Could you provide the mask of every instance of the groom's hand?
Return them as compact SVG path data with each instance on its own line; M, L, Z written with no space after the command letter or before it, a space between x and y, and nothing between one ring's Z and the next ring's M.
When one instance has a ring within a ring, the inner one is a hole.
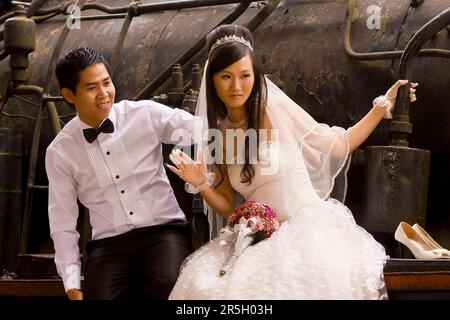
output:
M67 295L69 299L70 300L83 300L83 294L81 290L77 289L70 289L67 291Z

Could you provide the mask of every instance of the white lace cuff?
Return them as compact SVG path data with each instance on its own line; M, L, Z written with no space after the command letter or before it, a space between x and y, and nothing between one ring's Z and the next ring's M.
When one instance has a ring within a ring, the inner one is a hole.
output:
M392 119L393 117L392 113L393 105L391 102L386 96L383 95L378 97L373 100L373 105L374 107L385 108L385 113L384 118L387 119Z
M207 178L206 181L201 184L197 186L195 186L191 184L186 182L185 185L185 189L188 193L195 194L196 194L203 191L213 184L215 178L215 174L212 172L208 172L206 175Z

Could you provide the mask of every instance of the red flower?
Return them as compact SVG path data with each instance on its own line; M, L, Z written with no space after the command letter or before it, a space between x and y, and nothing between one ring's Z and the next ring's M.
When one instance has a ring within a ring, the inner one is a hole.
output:
M277 215L275 211L267 205L253 200L246 202L235 209L228 219L228 223L231 228L240 223L241 217L248 221L246 225L252 229L253 244L270 237L275 230L279 227L279 223L277 219Z
M279 226L276 212L268 206L262 203L252 200L245 203L237 207L233 212L228 219L228 226L221 230L225 231L221 234L223 237L232 236L235 240L234 251L220 271L218 275L223 276L230 271L235 262L247 247L270 237Z

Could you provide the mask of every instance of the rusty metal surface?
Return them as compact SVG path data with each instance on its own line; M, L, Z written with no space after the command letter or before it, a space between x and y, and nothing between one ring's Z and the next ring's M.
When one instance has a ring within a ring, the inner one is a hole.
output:
M22 138L18 130L6 128L0 128L0 267L12 270L16 267L16 257L18 246L18 233L20 222L22 189L21 188L22 150Z
M425 225L429 170L430 162L430 152L425 150L388 146L370 147L366 148L367 166L366 180L364 182L364 189L363 209L360 215L360 224L370 231L382 234L393 235L400 221L404 221L412 224L417 223L421 225ZM383 240L388 255L392 257L395 253L388 241Z
M394 274L385 274L384 276L388 293L389 300L450 300L450 273L448 272L440 273L442 272L432 272L430 273L416 273Z
M289 95L319 121L345 127L353 125L371 108L373 98L383 93L393 81L398 68L398 59L377 61L357 61L348 56L344 49L345 20L348 7L348 0L282 0L276 9L254 32L257 53L268 73L283 86ZM80 30L63 28L67 16L59 15L38 22L36 50L30 54L29 83L45 87L49 95L59 95L53 71L56 56L77 46L89 46L102 51L110 61L116 51L114 79L117 90L117 99L132 99L177 58L194 44L238 5L229 5L148 13L134 17L119 42L119 36L125 19L113 15L110 19L82 20ZM450 162L450 136L447 125L450 114L450 93L447 89L450 82L450 59L431 57L419 57L415 63L412 79L420 83L417 93L419 100L412 105L410 114L413 130L410 139L410 146L431 151L431 162L426 225L443 245L450 247L450 200L446 195L450 193L450 172L447 167ZM450 6L450 0L428 0L411 8L409 0L381 0L376 3L382 7L381 30L367 29L367 7L374 2L370 0L357 0L353 18L351 42L354 51L361 52L403 50L415 32L438 13ZM34 123L40 102L35 96L17 95L9 98L0 115L0 126L18 128L24 137L23 154L26 161L29 156L33 137ZM348 205L358 219L363 210L364 195L362 186L367 178L363 161L353 164L349 174ZM36 183L43 185L47 184L43 162L45 148L55 136L50 116L45 111L43 118L41 144L38 153ZM35 236L38 241L46 241L46 194L42 193L32 223L44 234ZM363 146L387 145L389 140L388 121L383 121ZM423 47L450 50L450 42L447 30L442 30ZM203 65L207 54L202 50L183 66L185 86L189 79L193 64ZM265 5L253 3L236 22L242 24L249 22ZM56 108L63 124L75 114L65 103L57 102ZM131 2L127 0L102 1L88 2L113 7L127 7ZM152 94L157 95L170 93L170 80ZM44 10L60 5L60 1L50 0L40 9ZM8 69L8 58L0 62L1 77ZM30 250L51 250L51 246L35 245ZM100 13L96 10L85 10L82 15L94 16ZM140 1L147 5L162 1Z
M384 269L384 277L388 291L389 299L394 300L419 299L450 299L450 261L445 259L428 260L416 259L389 259Z

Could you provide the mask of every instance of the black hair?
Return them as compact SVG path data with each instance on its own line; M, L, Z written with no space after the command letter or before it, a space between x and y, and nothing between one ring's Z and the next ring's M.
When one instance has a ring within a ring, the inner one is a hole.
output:
M60 88L69 88L75 95L76 91L76 87L80 80L80 73L88 67L94 64L100 63L104 64L109 74L111 74L110 67L108 63L102 54L88 47L79 47L69 52L60 58L58 59L55 71Z
M246 105L248 117L248 128L256 129L258 145L259 143L259 130L262 126L265 112L267 92L267 88L263 70L261 65L251 49L245 44L237 41L233 41L225 43L216 47L211 51L211 49L218 39L228 36L234 35L247 41L254 47L254 40L252 34L247 28L237 25L221 25L209 33L207 37L207 46L209 54L209 62L206 74L207 112L209 128L218 128L218 122L224 119L227 114L227 110L224 104L218 96L215 89L213 81L213 75L248 55L252 62L253 71L255 76L255 81ZM255 170L249 159L249 149L246 143L245 152L245 163L241 172L241 182L250 184L255 174ZM225 169L223 165L219 167L223 175ZM259 147L257 145L257 155L259 151Z

